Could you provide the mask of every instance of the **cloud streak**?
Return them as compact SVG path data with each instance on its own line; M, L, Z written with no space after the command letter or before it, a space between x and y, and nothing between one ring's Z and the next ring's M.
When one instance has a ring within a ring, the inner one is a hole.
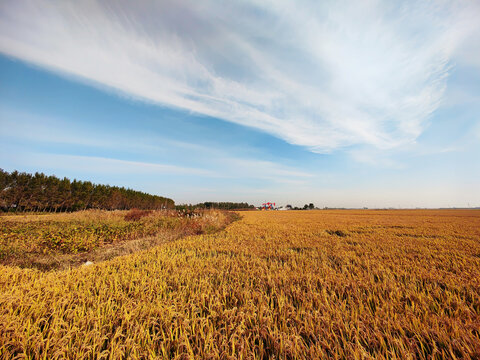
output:
M190 175L212 177L216 174L208 170L163 164L124 160L93 156L87 156L60 154L38 153L28 153L25 155L16 156L17 160L21 160L24 165L49 169L55 167L56 169L82 171L87 173L104 174L119 174L166 175L170 174L177 175ZM17 159L20 157L25 157L25 159Z
M301 184L308 178L314 178L313 174L277 162L262 160L257 157L239 157L230 147L194 144L183 141L172 140L155 135L151 136L137 135L131 138L131 132L121 134L114 131L103 133L80 125L74 127L69 123L53 118L16 110L2 109L0 113L3 131L0 137L0 141L19 140L33 144L61 146L65 144L78 146L89 154L93 148L98 156L88 156L45 153L38 155L30 153L26 156L30 165L49 166L55 164L69 170L76 169L91 172L134 173L139 174L147 172L162 174L193 175L221 179L246 178L267 180L279 183ZM160 164L146 161L130 161L122 159L128 153L129 157L154 153L159 159ZM118 148L121 143L122 154L113 155L121 158L112 158L111 152ZM99 151L111 155L105 156L98 155ZM184 164L186 156L188 165Z
M298 4L288 1L242 2L146 1L133 5L129 1L103 2L94 0L84 1L6 0L0 6L0 52L145 101L183 109L258 129L315 152L327 152L354 145L370 145L380 149L390 149L413 142L423 131L431 114L440 106L450 66L457 53L466 54L464 43L477 30L475 15L480 15L479 7L473 3L437 1L396 5L372 0L364 2L347 1Z

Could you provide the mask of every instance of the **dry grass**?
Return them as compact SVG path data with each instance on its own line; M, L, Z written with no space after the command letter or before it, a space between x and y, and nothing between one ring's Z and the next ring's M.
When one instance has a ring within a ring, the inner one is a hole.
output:
M0 358L90 359L167 358L256 359L278 358L407 359L480 358L480 211L302 211L298 212L244 212L242 220L232 224L223 232L207 235L193 236L96 265L65 271L42 272L0 265Z
M42 270L63 269L78 265L86 261L101 261L154 246L189 235L207 233L218 231L232 221L232 214L213 210L186 214L172 210L160 211L133 210L129 211L108 211L91 210L74 213L6 216L0 217L0 263L6 265L16 265L22 267L34 267Z

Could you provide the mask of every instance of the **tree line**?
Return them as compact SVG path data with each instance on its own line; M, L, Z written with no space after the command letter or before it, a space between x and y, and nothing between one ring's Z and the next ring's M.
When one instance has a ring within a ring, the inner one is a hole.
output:
M289 210L311 210L315 209L315 205L312 203L308 204L306 204L302 207L304 208L296 207L292 207L292 205L286 205L286 208Z
M5 211L40 211L57 212L93 209L120 210L136 208L141 209L151 209L174 208L175 204L173 200L168 198L149 194L121 187L97 184L88 181L70 180L65 177L61 179L53 175L49 176L38 172L31 174L23 172L14 171L10 173L0 169L0 210Z
M194 205L190 204L177 205L176 208L178 210L189 210L201 208L204 209L211 209L232 210L249 209L253 209L256 207L253 205L251 205L245 202L239 202L241 203L233 202L205 202L199 203Z

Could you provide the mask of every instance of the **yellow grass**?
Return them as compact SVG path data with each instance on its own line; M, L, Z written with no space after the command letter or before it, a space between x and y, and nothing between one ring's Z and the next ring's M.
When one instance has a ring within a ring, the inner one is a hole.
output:
M45 273L0 265L0 358L62 359L209 358L213 359L320 358L375 359L480 358L480 211L334 211L242 212L243 219L216 234L193 236L144 251L86 267Z

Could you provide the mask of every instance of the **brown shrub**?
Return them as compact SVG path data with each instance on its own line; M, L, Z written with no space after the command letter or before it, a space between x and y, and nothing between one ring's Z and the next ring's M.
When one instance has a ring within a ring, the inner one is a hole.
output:
M147 216L152 213L152 210L147 210L131 209L124 217L124 219L127 221L137 221L141 219L143 217Z

